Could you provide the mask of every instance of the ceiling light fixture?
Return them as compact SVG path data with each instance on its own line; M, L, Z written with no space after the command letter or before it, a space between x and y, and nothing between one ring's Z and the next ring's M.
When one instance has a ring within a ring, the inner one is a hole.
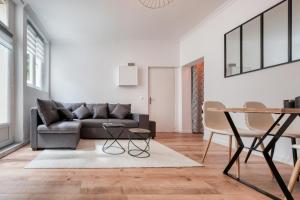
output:
M168 5L174 1L175 0L139 0L142 5L148 8L152 9L156 9L164 7Z

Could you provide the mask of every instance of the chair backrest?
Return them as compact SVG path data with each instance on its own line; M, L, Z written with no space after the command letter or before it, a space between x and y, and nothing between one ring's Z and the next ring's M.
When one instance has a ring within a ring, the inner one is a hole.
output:
M211 108L225 108L225 105L220 102L214 101L205 101L203 104L203 124L205 128L219 130L226 130L230 129L230 126L228 122L224 113L223 112L219 112L209 111L206 109Z
M246 125L247 125L249 129L255 129L267 131L271 126L273 123L274 125L274 120L272 116L272 114L264 113L246 113L245 115ZM263 103L259 102L252 101L250 102L246 102L244 105L245 108L266 108L266 107Z

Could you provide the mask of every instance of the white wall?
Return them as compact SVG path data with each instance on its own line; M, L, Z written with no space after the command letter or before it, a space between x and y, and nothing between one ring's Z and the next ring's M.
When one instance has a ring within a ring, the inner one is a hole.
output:
M205 100L216 100L224 102L229 107L241 107L245 101L254 100L261 101L270 107L282 107L282 100L293 98L300 95L299 85L300 63L295 63L246 74L224 79L224 33L234 28L272 6L282 0L233 0L226 3L225 5L210 16L203 22L183 37L180 43L180 65L182 66L200 57L204 56L205 80ZM291 163L292 157L290 141L286 139L282 139L278 145L275 154L275 159ZM243 116L234 116L239 126L245 126ZM218 136L215 141L219 143L228 144L226 139Z
M57 43L53 42L51 45L51 77L50 88L51 98L64 102L88 102L131 103L133 112L148 113L148 66L179 66L179 48L178 41L144 41L136 40L134 41L119 41L103 43L97 43L91 44L82 42L74 44ZM136 87L116 87L115 80L115 70L118 65L127 65L128 62L134 62L139 68L139 85Z

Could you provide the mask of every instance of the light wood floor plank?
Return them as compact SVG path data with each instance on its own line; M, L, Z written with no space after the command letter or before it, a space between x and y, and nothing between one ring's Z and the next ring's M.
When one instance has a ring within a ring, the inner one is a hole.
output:
M212 199L232 200L269 199L264 196L249 188L223 175L222 172L228 161L228 148L216 144L212 144L206 159L205 167L201 168L149 168L127 169L24 169L24 166L38 155L39 152L34 152L27 146L1 159L0 160L0 200L94 200L189 200L214 200ZM170 133L160 133L156 139L159 142L201 163L201 161L207 142L202 139L201 135ZM268 167L261 157L251 156L247 165L241 162L241 176L275 194L282 195L275 181L270 174ZM277 164L286 182L288 182L292 171L292 167L277 162ZM300 184L297 183L293 194L296 199L300 199ZM90 146L93 142L92 140L81 140L79 145L82 147ZM233 168L232 173L235 172Z

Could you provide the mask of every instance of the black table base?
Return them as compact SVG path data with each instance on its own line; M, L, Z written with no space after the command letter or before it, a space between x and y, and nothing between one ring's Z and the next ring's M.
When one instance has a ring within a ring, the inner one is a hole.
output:
M110 135L103 145L102 150L104 153L113 155L117 155L125 153L125 149L118 141L118 140L123 133L124 129L123 127L109 127L103 126L104 130L105 128L106 133ZM110 132L110 128L117 129L119 129L119 133L115 135ZM108 149L119 149L120 151L116 153L110 152L109 153Z
M267 196L272 199L280 200L280 198L242 179L234 176L229 173L229 171L233 165L239 157L243 149L247 148L254 151L262 152L264 157L274 176L283 193L287 200L292 200L294 199L288 189L286 185L274 163L271 156L270 157L269 152L274 148L276 143L282 135L295 119L299 114L290 114L283 124L275 134L270 134L274 128L278 124L285 114L281 114L276 121L271 127L258 142L255 146L253 145L249 148L244 146L243 142L237 129L229 113L230 112L225 112L226 117L231 127L236 139L238 144L238 148L236 152L228 164L223 172L224 174L245 185ZM263 142L267 136L274 136L268 143L265 149L262 151L257 150L258 146L263 143Z
M131 135L129 135L128 150L128 154L134 157L141 158L146 158L150 157L150 152L149 154L150 148L150 144L151 138L150 134L146 133L132 133L130 134L134 134L139 137L139 140L137 141L143 141L145 142L145 146L143 148L136 144L134 140L134 139L131 138ZM132 146L133 146L133 148L129 148Z

